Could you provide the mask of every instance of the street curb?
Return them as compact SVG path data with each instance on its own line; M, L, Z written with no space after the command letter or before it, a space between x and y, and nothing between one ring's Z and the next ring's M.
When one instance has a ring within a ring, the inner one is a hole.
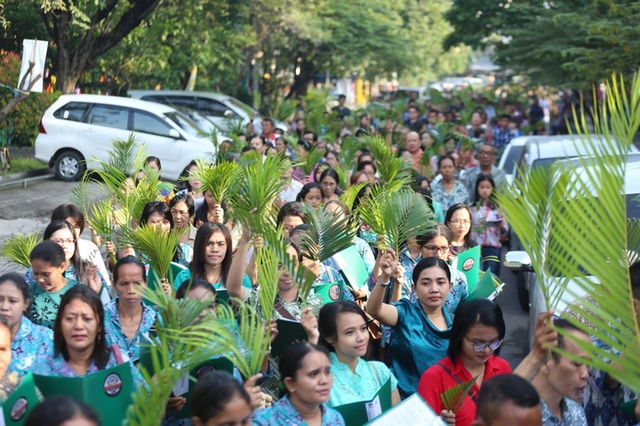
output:
M41 176L51 173L51 169L47 168L38 169L24 172L9 174L4 176L0 176L0 184L10 183L14 181L18 182L24 179Z

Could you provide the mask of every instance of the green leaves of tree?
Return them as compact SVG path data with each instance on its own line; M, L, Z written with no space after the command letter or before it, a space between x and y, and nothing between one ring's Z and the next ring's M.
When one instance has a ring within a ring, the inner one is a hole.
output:
M34 247L41 241L41 237L38 231L27 235L17 234L7 239L0 250L0 254L18 264L28 268L31 266L30 258L30 254Z

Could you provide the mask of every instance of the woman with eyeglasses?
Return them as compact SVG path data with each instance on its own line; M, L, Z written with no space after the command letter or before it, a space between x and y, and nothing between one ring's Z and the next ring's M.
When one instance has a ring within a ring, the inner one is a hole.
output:
M507 361L497 356L505 335L505 325L501 309L498 305L487 299L475 299L461 303L457 310L451 329L449 345L446 357L430 367L423 373L418 385L418 392L436 413L440 413L444 420L450 424L460 426L470 425L476 417L476 399L483 383L490 378L500 374L511 373L511 368ZM453 386L470 380L476 378L473 386L455 413L445 410L440 395Z
M452 205L447 211L445 218L445 225L452 231L452 239L450 243L450 250L453 255L457 255L477 245L471 236L471 231L472 217L470 208L466 205L461 203Z

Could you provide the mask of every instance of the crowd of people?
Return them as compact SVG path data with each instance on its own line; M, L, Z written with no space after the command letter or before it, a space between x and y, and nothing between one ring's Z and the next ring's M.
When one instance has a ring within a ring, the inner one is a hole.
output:
M247 152L290 157L292 166L284 175L282 189L275 203L279 209L276 221L292 259L314 273L314 287L340 282L339 300L329 302L313 293L303 301L294 278L283 268L279 272L273 318L301 323L307 340L293 342L266 364L262 376L279 378L277 390L260 387L254 378L218 371L201 376L188 400L179 394L169 398L165 408L165 424L222 425L332 425L355 424L339 412L347 404L370 401L384 388L390 391L390 407L417 393L449 425L633 425L639 420L618 410L618 403L635 398L612 379L595 380L598 372L548 349L553 345L578 356L583 353L578 344L557 334L552 324L587 342L591 338L549 311L537 320L531 352L514 368L498 354L505 343L506 326L500 304L485 298L471 299L465 275L451 265L457 255L481 245L482 268L499 275L501 247L508 240L508 226L495 200L495 190L505 183L505 173L496 167L497 157L518 133L521 122L542 117L498 113L490 106L473 111L470 123L458 123L460 109L431 105L423 110L414 102L408 102L404 118L389 123L363 112L357 129L343 126L337 135L320 134L304 127L304 111L299 111L289 128L278 129L268 117L237 138L245 144L241 152L227 152L231 161ZM150 278L148 263L133 248L86 238L85 212L73 204L61 204L51 213L51 222L43 231L43 240L30 253L31 266L25 274L9 273L0 276L0 396L6 400L27 372L50 376L79 377L127 363L137 386L149 386L138 370L142 348L155 327L160 327L159 314L140 294ZM195 161L184 170L184 181L159 188L158 200L147 204L136 224L154 226L158 232L185 229L173 259L182 271L161 288L176 297L215 301L220 293L257 307L261 284L254 255L259 240L235 220L232 206L201 187ZM412 174L411 188L426 199L438 223L429 231L406 240L400 253L378 247L379 238L362 222L353 243L370 278L365 289L352 288L332 258L322 262L309 258L301 241L308 228L305 205L358 220L341 196L348 186L364 184L356 203L371 185L382 185L373 153L364 145L358 147L354 159L345 158L341 142L345 137L381 133ZM26 425L60 425L71 419L84 419L87 425L101 422L91 407L67 397L47 398L30 412ZM441 394L461 383L471 383L454 408L445 403ZM324 153L307 175L299 165L314 147ZM640 305L640 264L630 270L636 301ZM148 157L146 172L161 173L160 159ZM352 114L342 98L336 110L341 121ZM192 415L186 419L175 416L188 404ZM583 390L600 397L582 400ZM439 123L450 122L445 135ZM272 323L272 340L279 334ZM206 308L215 313L216 302ZM276 400L268 406L269 394Z

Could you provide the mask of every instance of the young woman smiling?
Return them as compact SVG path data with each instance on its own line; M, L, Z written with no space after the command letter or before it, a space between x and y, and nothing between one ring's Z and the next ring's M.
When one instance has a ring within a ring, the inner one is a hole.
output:
M439 258L429 257L421 260L414 269L412 276L413 290L417 297L415 302L407 299L402 299L391 304L384 303L383 298L391 279L397 272L397 261L393 252L387 252L379 261L381 273L376 279L376 283L369 297L366 307L367 312L383 323L393 328L389 347L392 370L398 380L398 386L401 396L407 397L416 391L420 374L444 356L448 347L451 322L450 314L442 307L451 289L451 277L448 265Z
M365 361L362 357L366 354L370 337L365 314L354 301L338 301L324 305L320 311L319 319L320 329L320 344L328 349L331 368L334 376L334 380L328 405L333 407L354 402L371 400L387 381L391 380L392 398L392 404L399 402L400 398L397 388L397 381L389 369L384 363L376 361Z
M0 276L0 316L6 321L11 333L11 346L12 360L8 371L16 372L21 375L26 374L32 367L38 354L51 353L53 346L53 334L51 329L34 324L24 315L30 303L28 285L24 278L16 273L8 273Z

